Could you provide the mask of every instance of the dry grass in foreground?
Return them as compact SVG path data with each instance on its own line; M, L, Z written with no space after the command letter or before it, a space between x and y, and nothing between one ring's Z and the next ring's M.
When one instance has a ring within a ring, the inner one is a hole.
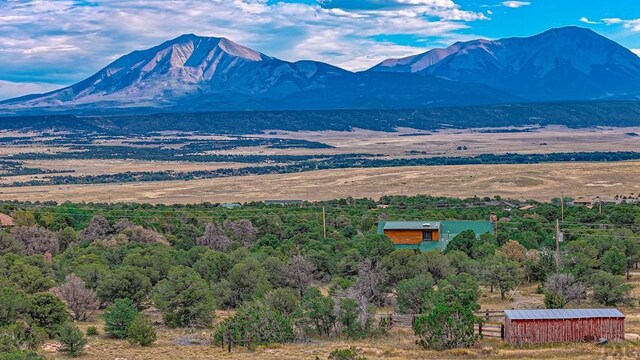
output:
M441 352L423 350L415 344L415 338L410 329L394 329L386 336L380 338L354 341L343 339L313 339L308 342L260 347L253 351L242 348L234 348L230 354L225 349L207 344L178 345L188 338L208 339L210 331L171 330L160 326L158 330L158 341L150 347L143 347L132 345L125 341L110 339L102 335L90 337L86 352L80 359L128 360L141 359L173 360L178 359L261 359L271 360L326 359L332 350L356 346L367 359L386 359L390 360L413 359L567 359L606 359L610 358L621 359L626 357L609 357L618 354L629 354L635 360L640 353L640 347L636 344L627 342L623 345L614 344L603 346L591 344L577 344L524 348L512 348L497 340L482 340L476 347L468 349L457 349ZM57 353L45 353L56 359L65 359L65 355ZM85 329L89 325L82 323L81 328ZM92 322L98 324L102 333L100 322Z

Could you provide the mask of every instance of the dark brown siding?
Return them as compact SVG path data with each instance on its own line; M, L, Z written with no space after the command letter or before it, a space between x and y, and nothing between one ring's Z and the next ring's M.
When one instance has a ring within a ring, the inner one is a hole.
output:
M530 344L563 343L593 341L603 338L612 341L624 341L624 318L597 318L575 319L530 320L512 320L505 318L505 340L512 345Z

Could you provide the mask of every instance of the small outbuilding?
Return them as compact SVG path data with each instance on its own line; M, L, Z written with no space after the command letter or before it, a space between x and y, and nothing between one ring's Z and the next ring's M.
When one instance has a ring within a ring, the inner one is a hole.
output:
M12 227L16 225L15 222L15 221L12 217L2 213L0 213L0 227Z
M224 203L219 206L226 209L234 209L241 208L242 206L241 204L236 202L237 203Z
M570 343L592 341L603 339L610 341L623 341L625 333L624 326L625 317L618 309L533 309L529 310L505 310L505 322L504 333L505 341L512 345L559 343Z
M266 205L270 205L289 206L296 205L301 206L304 204L304 200L265 200L262 202Z

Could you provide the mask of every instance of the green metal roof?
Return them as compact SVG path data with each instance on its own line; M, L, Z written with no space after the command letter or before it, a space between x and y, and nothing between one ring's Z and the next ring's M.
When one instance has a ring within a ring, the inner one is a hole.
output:
M442 242L436 241L426 241L418 245L402 244L398 244L393 247L396 249L408 249L413 250L417 249L423 252L426 251L439 250L443 251L444 249L442 248L443 244Z
M440 222L436 221L386 221L383 228L385 230L412 230L435 229L440 229Z
M434 229L440 229L441 234L450 234L452 239L456 235L466 230L473 230L478 235L480 235L488 232L493 234L494 230L493 224L489 221L438 221L427 220L423 221L382 221L378 223L377 230L378 234L383 234L385 230L411 230ZM425 227L424 224L430 224L430 227Z
M494 234L494 225L489 221L443 221L441 229L441 238L446 241L453 239L457 235L462 232L468 230L473 230L477 236L487 233Z

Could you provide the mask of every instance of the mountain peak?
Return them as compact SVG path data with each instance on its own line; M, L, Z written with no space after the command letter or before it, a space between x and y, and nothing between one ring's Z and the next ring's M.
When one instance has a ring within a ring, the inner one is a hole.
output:
M541 100L567 100L587 98L593 99L612 98L625 98L637 96L640 80L640 59L629 50L589 29L576 26L567 26L548 30L542 33L528 37L514 37L495 40L475 40L456 43L445 49L434 49L424 53L400 59L389 59L373 67L368 71L397 72L405 72L436 76L450 80L473 82L490 86L530 99Z
M216 109L231 110L265 108L328 108L333 104L340 107L381 106L435 106L489 102L636 99L640 98L640 58L629 50L591 30L575 26L569 26L549 30L533 36L459 42L447 47L400 59L390 59L365 72L353 73L327 64L310 61L288 62L273 58L222 37L206 37L193 34L185 34L146 50L135 51L120 58L84 81L53 92L4 101L3 105L21 109L47 108L150 107L209 110Z
M180 47L191 49L195 52L203 52L201 51L211 52L217 48L230 55L252 61L260 61L270 58L261 53L236 43L224 37L213 37L199 36L191 33L189 34L184 34L166 42L155 48Z
M541 33L540 35L547 34L585 34L596 35L601 36L592 30L588 28L572 25L571 26L567 26L552 28Z

